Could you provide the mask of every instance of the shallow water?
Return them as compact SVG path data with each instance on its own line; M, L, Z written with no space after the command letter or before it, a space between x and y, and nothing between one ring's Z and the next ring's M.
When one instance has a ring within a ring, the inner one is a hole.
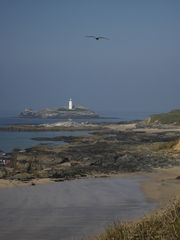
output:
M32 118L27 118L9 117L1 117L0 115L0 126L3 127L11 125L33 125L44 124L48 124L67 121L70 119L50 119ZM111 117L109 118L98 118L80 119L75 119L72 121L79 122L85 122L94 123L111 122L116 122L120 121L120 118Z
M11 152L15 148L23 149L31 147L40 143L36 141L31 140L31 138L38 137L44 137L67 136L80 136L87 135L87 131L78 131L74 132L64 131L58 132L0 132L0 150L7 152ZM73 121L80 122L100 123L105 122L114 122L125 121L135 119L143 119L146 115L146 118L150 114L146 112L142 112L114 111L100 111L99 114L101 116L107 117L109 118L104 118L82 119L77 119ZM5 111L5 112L0 111L0 127L2 127L17 124L17 125L22 124L33 124L37 125L38 124L53 123L61 121L68 121L68 119L46 119L22 118L14 117L18 115L18 112L9 112ZM52 145L59 144L63 144L63 142L43 142L41 143L54 144Z
M46 144L51 144L53 145L58 144L62 144L65 142L59 141L54 141L56 142L48 141L36 141L31 139L31 138L40 137L46 137L65 136L84 136L88 135L88 131L59 131L33 132L1 132L0 130L0 150L4 151L5 152L10 152L14 149L17 148L22 149L29 148L36 145L41 144L39 143Z
M25 187L21 187L9 189L0 189L0 239L7 240L60 240L78 240L82 237L102 231L108 225L117 219L124 220L135 218L141 216L155 207L155 204L146 200L140 189L140 183L144 179L137 177L129 178L107 178L85 179L69 181L51 184Z

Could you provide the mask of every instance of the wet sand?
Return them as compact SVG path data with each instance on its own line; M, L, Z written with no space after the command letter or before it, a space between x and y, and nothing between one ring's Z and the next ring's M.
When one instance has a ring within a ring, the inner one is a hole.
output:
M156 204L152 202L148 202L141 190L140 186L144 178L140 177L133 176L124 178L115 177L107 178L96 178L76 180L57 183L51 183L43 185L14 187L12 188L0 189L0 239L7 240L33 240L76 240L82 237L102 231L108 225L117 219L122 220L137 218L148 212L154 208Z
M164 168L165 169L160 168L155 170L151 173L143 174L146 176L146 180L143 182L142 186L142 190L148 198L159 203L159 205L163 207L163 206L167 204L174 199L180 197L180 179L177 179L177 176L180 176L180 166L176 166L178 167Z
M145 127L141 128L138 128L136 125L136 123L120 124L114 124L116 123L112 124L105 125L105 127L111 129L111 130L120 131L125 131L129 130L137 132L141 132L142 131L148 133L155 133L172 132L178 132L180 131L180 127L179 126L175 126L170 128L171 127L167 128L152 128L154 127L149 128Z
M49 178L43 178L41 179L33 179L32 181L22 182L24 181L12 180L4 179L0 179L0 189L3 188L9 188L18 187L27 186L27 187L32 185L33 182L35 185L39 184L37 185L41 184L54 183L54 181Z

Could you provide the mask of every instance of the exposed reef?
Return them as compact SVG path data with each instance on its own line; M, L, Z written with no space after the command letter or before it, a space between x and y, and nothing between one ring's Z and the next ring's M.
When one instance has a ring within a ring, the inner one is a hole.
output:
M63 136L52 138L36 138L36 140L63 141L70 143L64 145L58 146L38 145L24 151L13 151L11 155L11 161L5 166L1 167L0 172L0 177L8 179L29 180L35 178L51 178L60 181L67 179L71 179L85 177L91 175L105 175L126 172L132 172L151 171L155 168L162 168L180 165L180 152L176 149L180 136L180 132L172 132L168 131L159 133L159 132L154 133L150 132L140 131L136 129L120 131L106 128L106 129L99 128L92 134L88 136L76 137L67 137Z
M67 121L63 122L59 122L51 124L47 124L31 125L12 125L4 127L0 127L0 131L67 131L73 131L90 130L94 130L102 128L102 126L95 124L86 123L82 122L81 123L70 121Z

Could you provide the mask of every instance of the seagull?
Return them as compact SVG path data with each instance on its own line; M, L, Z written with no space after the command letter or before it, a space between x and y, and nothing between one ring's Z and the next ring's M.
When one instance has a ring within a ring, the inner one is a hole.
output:
M91 36L86 36L84 37L91 38L92 38L96 40L104 39L105 40L109 40L111 39L101 36L97 36L89 35Z

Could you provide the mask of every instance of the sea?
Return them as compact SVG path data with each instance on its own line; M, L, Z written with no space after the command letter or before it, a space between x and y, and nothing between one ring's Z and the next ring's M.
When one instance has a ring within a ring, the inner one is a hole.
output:
M5 132L0 131L0 151L8 153L12 152L14 149L18 149L22 150L40 144L46 144L50 145L65 144L64 142L60 141L59 142L43 141L43 142L32 140L32 138L39 137L44 137L67 136L81 136L90 134L86 131L58 131L36 132L38 131L32 132ZM83 122L96 123L117 122L135 120L140 120L148 117L153 112L139 111L117 111L106 110L104 111L99 111L98 114L103 117L99 118L85 119L78 119L72 121ZM19 125L23 124L27 125L30 124L36 125L41 124L54 123L62 121L67 121L70 119L44 119L22 118L18 117L18 113L11 111L0 111L0 127L3 127L13 125Z

